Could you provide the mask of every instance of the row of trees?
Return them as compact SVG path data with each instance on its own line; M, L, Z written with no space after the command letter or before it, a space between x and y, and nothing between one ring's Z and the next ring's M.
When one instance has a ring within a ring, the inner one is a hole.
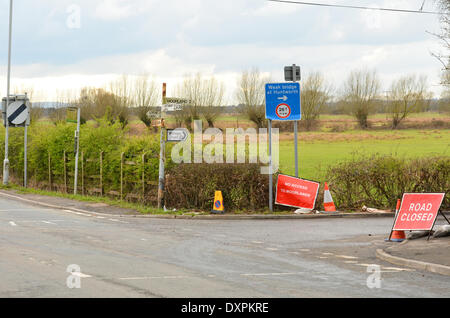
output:
M302 116L306 129L311 129L315 122L331 102L339 105L345 112L354 116L361 128L368 128L368 116L381 109L390 115L394 130L412 112L428 110L432 96L428 90L426 76L406 75L392 81L388 91L381 91L381 81L376 71L364 70L353 70L348 76L339 90L333 88L319 71L310 73L301 81L302 89L301 99L302 107ZM55 104L55 109L50 116L54 123L65 121L65 106L81 107L83 121L105 118L111 123L120 122L123 128L128 124L131 111L149 128L158 113L154 111L156 106L161 104L161 96L160 85L148 75L132 76L123 75L103 88L83 88L79 94L59 94ZM209 127L213 127L225 104L224 93L224 84L215 78L198 74L185 77L183 81L177 85L173 93L175 97L183 98L189 102L173 114L177 124L190 128L194 120L203 119ZM255 69L251 69L242 72L238 79L235 95L242 113L258 127L266 127L265 110L265 83L272 82L271 77ZM35 120L42 115L42 110L33 107L32 116ZM449 110L449 100L442 101L442 110ZM33 91L28 89L31 101Z
M433 95L428 90L426 76L406 75L393 81L384 97L381 90L381 81L376 71L364 70L353 70L343 84L338 96L333 95L333 88L326 80L323 74L319 72L311 72L302 82L301 104L302 116L306 129L310 129L331 100L337 102L348 113L353 115L362 129L368 128L368 116L381 108L391 116L393 129L397 128L402 121L412 112L428 110ZM261 127L265 125L264 90L264 85L269 79L255 69L242 73L237 94L237 98L243 106L243 111L252 122ZM448 100L442 108L448 108Z

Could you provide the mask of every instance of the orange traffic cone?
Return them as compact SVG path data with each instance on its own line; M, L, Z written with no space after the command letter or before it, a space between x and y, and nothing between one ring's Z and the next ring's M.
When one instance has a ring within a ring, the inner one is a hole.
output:
M324 208L326 212L336 212L336 208L334 203L330 192L328 186L326 182L325 181L324 196Z
M392 232L391 238L390 240L394 242L401 242L406 239L406 236L404 231L398 231L396 230Z
M403 230L397 231L399 230L393 230L391 233L390 237L385 241L401 242L405 240L406 238L405 232ZM398 199L396 207L396 211L395 218L396 218L400 208L401 201L402 200Z

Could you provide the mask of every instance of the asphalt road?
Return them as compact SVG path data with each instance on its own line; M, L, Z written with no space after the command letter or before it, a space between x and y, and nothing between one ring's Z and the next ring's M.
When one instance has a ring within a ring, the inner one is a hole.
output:
M375 249L389 246L383 241L392 225L392 218L363 218L284 220L195 220L124 218L101 217L35 206L0 197L0 297L248 297L447 297L450 293L450 277L403 268L383 262L375 257ZM380 265L381 288L368 288L367 281L369 276L368 265ZM75 277L81 282L80 288L67 288L67 266L77 264L82 272Z

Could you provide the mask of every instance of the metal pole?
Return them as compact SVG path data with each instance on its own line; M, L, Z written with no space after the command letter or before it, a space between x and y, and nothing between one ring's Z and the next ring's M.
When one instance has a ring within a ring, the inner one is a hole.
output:
M298 120L294 121L294 135L295 159L295 175L298 179L299 175L298 156ZM294 63L292 67L293 71L293 80L294 84L297 80L296 67L296 66Z
M269 208L270 212L273 212L273 178L272 174L273 170L272 159L272 121L270 118L268 121L269 146Z
M160 209L164 207L164 202L165 174L165 144L164 131L165 133L164 121L162 118L161 120L160 144L159 173L158 196L158 208Z
M7 85L6 108L4 109L5 129L5 157L3 165L3 184L7 186L9 179L9 164L8 153L9 131L9 122L7 116L6 118L7 113L7 109L9 105L10 82L11 60L11 53L12 31L12 16L13 0L10 0L9 26L9 32L8 55L7 79Z
M26 189L27 185L27 130L28 124L27 126L28 119L27 117L24 128L24 186ZM28 101L27 94L25 91L25 100L26 104ZM30 116L29 113L28 116Z
M79 145L80 127L80 116L81 110L79 107L77 110L77 129L75 133L76 150L75 161L75 165L74 184L74 192L75 196L77 194L78 168L79 149Z
M24 132L24 186L26 189L27 185L27 127L28 127L25 123Z

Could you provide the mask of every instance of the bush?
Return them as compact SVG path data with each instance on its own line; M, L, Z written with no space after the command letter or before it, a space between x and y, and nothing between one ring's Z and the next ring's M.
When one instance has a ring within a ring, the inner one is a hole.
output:
M256 164L181 164L170 170L169 175L166 181L166 194L165 198L166 206L172 208L185 208L192 209L211 210L213 206L214 196L216 190L221 190L223 195L225 209L229 211L244 210L248 209L253 210L261 210L267 208L268 204L268 176L260 173L260 166Z
M100 187L100 153L103 152L103 164L102 168L103 184L103 193L107 193L112 190L118 192L120 191L121 154L123 153L124 162L136 164L124 164L124 177L123 192L125 196L129 192L142 196L142 174L144 168L145 172L146 192L144 197L152 197L157 190L148 185L155 184L158 179L159 161L159 135L146 134L138 137L126 136L120 122L112 124L105 119L101 119L97 122L90 122L81 126L80 139L79 177L78 184L80 193L83 180L85 191ZM39 188L49 188L49 154L51 161L52 188L60 191L65 189L64 176L66 177L67 187L68 192L73 191L75 161L74 144L74 132L77 127L73 124L60 123L56 125L34 125L29 127L28 140L28 185ZM23 179L23 161L24 157L23 144L24 128L10 128L9 149L10 171L11 182L21 184ZM0 126L0 156L4 159L4 128ZM169 169L172 164L170 156L167 156L166 165ZM64 151L66 155L66 176L64 172ZM165 148L168 154L171 150L171 143ZM145 166L142 165L142 156L145 152ZM84 180L81 179L84 172ZM84 160L82 161L81 152ZM0 168L0 176L2 172Z
M446 192L450 187L450 157L433 157L405 160L389 156L373 155L375 156L355 158L348 162L342 163L328 169L327 176L332 194L338 209L359 209L364 205L378 208L395 209L397 199L402 199L403 193L421 193ZM444 200L442 207L446 209L450 208L450 200L448 194Z

